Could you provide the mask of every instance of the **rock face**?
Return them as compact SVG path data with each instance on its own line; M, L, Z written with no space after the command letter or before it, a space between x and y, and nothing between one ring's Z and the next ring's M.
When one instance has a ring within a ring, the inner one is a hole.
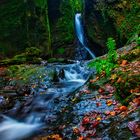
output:
M96 50L99 55L100 55L106 52L105 45L106 45L106 41L108 37L112 37L116 40L118 48L125 44L132 35L139 32L138 29L139 25L138 21L140 21L138 17L139 13L139 12L138 8L139 4L138 0L119 0L121 1L115 0L85 0L84 15L85 29L87 33L87 37L92 45L93 48L97 47L101 51Z
M72 11L72 5L70 5L70 1L60 0L49 0L49 13L51 25L52 40L52 44L54 52L54 56L57 57L69 58L73 58L75 52L76 44L75 40L74 25L74 19Z

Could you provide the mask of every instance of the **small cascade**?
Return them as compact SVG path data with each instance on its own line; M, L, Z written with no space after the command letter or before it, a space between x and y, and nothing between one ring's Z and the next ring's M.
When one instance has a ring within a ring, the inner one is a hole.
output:
M90 55L92 58L93 60L95 57L95 56L93 52L88 48L84 35L84 32L83 27L81 21L81 17L82 19L81 13L77 13L75 16L75 23L76 33L79 41L84 48Z
M32 94L31 95L27 97L23 97L23 99L27 101L23 104L19 103L19 107L18 108L16 103L15 105L12 109L8 110L6 115L8 116L12 116L12 118L2 115L3 119L0 118L0 137L4 140L15 140L19 139L21 140L26 138L30 138L30 136L34 135L38 132L36 131L43 130L45 126L45 128L51 128L49 127L53 125L51 123L56 121L59 117L60 109L61 111L64 107L68 106L69 101L71 98L72 93L76 92L80 87L84 85L93 71L90 70L87 66L87 62L75 62L77 63L69 64L48 64L45 68L45 72L46 70L49 74L43 77L42 78L40 82L36 81L36 86L33 86L31 90L32 90ZM45 131L46 134L50 131ZM23 121L21 122L17 121L19 120ZM55 79L54 77L55 74Z

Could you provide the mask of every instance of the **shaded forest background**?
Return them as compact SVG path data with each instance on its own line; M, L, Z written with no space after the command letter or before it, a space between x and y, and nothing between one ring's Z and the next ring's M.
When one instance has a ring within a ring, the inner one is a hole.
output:
M140 10L139 11L140 4L138 0L109 0L105 1L99 0L83 0L85 1L77 0L74 1L70 0L12 0L0 0L0 20L0 57L1 59L14 56L22 53L26 50L27 54L33 52L38 54L38 48L41 57L46 58L54 57L73 58L77 44L74 28L74 19L75 13L80 12L83 14L83 19L84 27L89 44L90 48L98 55L106 53L105 43L108 37L112 37L117 41L117 46L121 47L131 40L135 39L135 37L139 34L140 28L139 20Z

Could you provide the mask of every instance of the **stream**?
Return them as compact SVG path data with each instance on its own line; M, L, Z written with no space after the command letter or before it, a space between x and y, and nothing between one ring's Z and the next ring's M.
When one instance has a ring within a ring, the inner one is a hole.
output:
M88 68L88 61L77 62L70 64L59 64L61 63L48 64L44 67L44 71L40 71L45 75L41 79L37 79L33 76L31 80L30 90L30 94L26 96L18 96L14 98L14 105L10 108L6 108L0 115L0 140L44 140L42 139L36 139L36 137L41 138L39 137L47 136L53 134L60 134L64 140L77 140L77 136L93 137L90 140L134 140L138 139L127 129L127 123L131 120L139 120L139 112L132 113L126 118L121 119L120 117L107 118L105 112L107 111L111 111L114 109L117 102L114 97L109 95L104 98L100 98L100 94L96 88L91 90L89 94L85 94L88 90L89 81L90 76L94 76L96 70ZM77 37L80 43L84 49L84 52L88 52L91 58L94 59L95 55L88 47L84 36L84 32L81 21L81 14L78 12L75 16L75 24ZM82 118L87 117L91 119L91 123L85 124ZM112 100L114 104L109 107L106 103L108 99ZM102 118L101 122L96 130L95 126L97 125L97 117L98 119ZM3 96L0 96L0 102L4 102ZM81 56L77 56L81 59L84 58ZM77 130L75 134L74 130Z
M65 107L69 106L69 102L75 92L82 86L86 83L89 78L89 77L93 71L89 70L86 63L82 63L78 62L76 63L63 65L65 64L51 64L47 65L45 71L54 72L54 76L53 78L45 77L39 82L36 81L36 87L32 88L31 90L33 94L27 97L23 97L24 102L23 100L22 104L18 99L16 102L13 108L4 112L5 115L1 115L1 119L0 136L2 138L5 140L13 140L22 139L31 136L35 132L45 127L46 129L50 128L51 125L59 119L62 114L60 113ZM47 79L51 79L50 81ZM49 131L52 129L48 130Z
M115 100L115 98L109 94L104 97L99 94L97 88L89 89L88 85L89 85L88 79L89 79L91 75L94 76L94 70L87 67L88 62L77 62L72 64L48 64L42 72L47 76L42 77L41 80L32 78L31 82L33 85L31 89L31 93L27 96L18 96L13 99L14 104L12 108L6 109L3 112L0 116L0 138L4 140L40 140L51 134L58 134L63 137L64 140L77 140L77 136L81 135L86 137L88 136L92 140L122 140L120 139L129 140L137 140L137 136L136 138L127 127L128 123L133 120L139 121L140 111L132 112L130 115L123 119L118 116L108 118L105 112L114 110L119 102ZM112 100L113 104L109 106L105 103L109 100ZM83 119L88 117L90 119L90 123L86 124L85 120ZM99 125L97 123L96 118L102 118ZM86 92L90 90L90 93Z

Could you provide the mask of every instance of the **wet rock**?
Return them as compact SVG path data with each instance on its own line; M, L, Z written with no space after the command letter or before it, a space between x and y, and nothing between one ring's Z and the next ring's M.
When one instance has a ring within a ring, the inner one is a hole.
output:
M25 95L29 95L31 93L31 89L30 86L26 85L22 85L24 86L19 86L16 91L17 95L21 96Z
M2 96L0 96L0 107L1 107L6 104L6 101L4 97Z

